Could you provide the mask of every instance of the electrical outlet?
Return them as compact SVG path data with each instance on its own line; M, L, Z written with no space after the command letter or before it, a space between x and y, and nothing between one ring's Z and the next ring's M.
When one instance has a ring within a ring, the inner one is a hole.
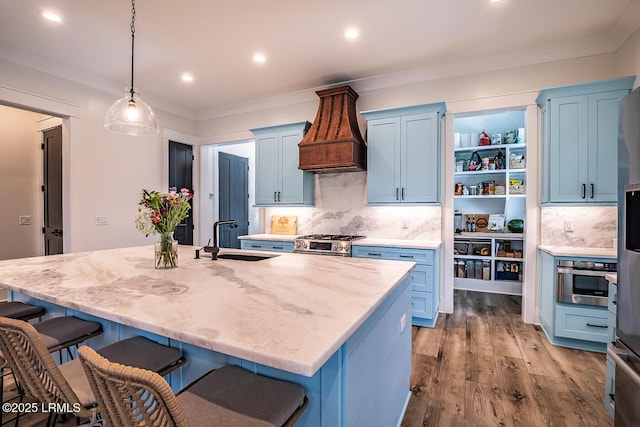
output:
M31 216L19 216L19 225L31 225Z
M570 220L565 220L564 223L564 231L569 232L573 232L574 230L574 222Z
M96 218L95 225L100 226L105 225L109 225L109 218L106 216L97 216Z
M409 227L409 220L405 218L401 220L401 227L404 229L408 229Z

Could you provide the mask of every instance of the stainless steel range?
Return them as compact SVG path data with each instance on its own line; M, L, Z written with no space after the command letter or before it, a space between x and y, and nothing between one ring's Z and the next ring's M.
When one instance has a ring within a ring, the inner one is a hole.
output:
M311 234L313 235L298 236L294 241L294 252L299 253L305 253L340 256L351 256L351 241L363 238L366 236L349 235Z

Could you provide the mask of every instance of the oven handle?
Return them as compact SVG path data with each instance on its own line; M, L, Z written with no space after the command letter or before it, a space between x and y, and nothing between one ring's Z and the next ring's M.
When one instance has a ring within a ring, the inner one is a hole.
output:
M600 277L604 277L609 274L613 272L600 271L584 270L580 270L569 268L557 268L558 274L567 274L583 276Z
M607 353L616 363L616 367L620 367L636 384L640 386L640 375L631 368L625 359L628 358L629 355L625 353L616 351L611 348L607 348Z

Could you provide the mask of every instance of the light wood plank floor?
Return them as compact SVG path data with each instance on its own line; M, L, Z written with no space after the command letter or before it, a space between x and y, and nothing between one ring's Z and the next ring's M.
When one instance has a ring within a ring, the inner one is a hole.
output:
M521 319L521 297L455 290L454 295L454 314L440 314L435 329L413 327L413 351L412 374L410 384L412 393L402 426L456 427L461 426L522 426L531 427L564 426L568 427L587 426L607 427L614 425L603 407L606 355L552 346L539 326L525 324Z

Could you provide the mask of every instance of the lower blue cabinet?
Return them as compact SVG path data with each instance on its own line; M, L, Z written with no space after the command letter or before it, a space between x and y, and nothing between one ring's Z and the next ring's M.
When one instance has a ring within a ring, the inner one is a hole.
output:
M437 250L374 246L365 246L353 245L352 250L352 257L406 261L411 261L417 263L411 274L412 298L412 324L418 326L433 327L437 319L439 304L439 283L438 279Z
M263 240L241 239L241 249L252 250L272 251L279 252L293 252L293 241L273 241Z

